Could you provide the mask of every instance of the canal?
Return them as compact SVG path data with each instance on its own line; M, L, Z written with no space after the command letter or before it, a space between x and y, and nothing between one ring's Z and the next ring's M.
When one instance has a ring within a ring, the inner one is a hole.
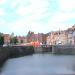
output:
M73 55L55 55L47 53L43 54L35 54L31 55L18 58L15 58L7 60L2 69L2 71L0 75L45 75L60 74L75 74L75 56Z

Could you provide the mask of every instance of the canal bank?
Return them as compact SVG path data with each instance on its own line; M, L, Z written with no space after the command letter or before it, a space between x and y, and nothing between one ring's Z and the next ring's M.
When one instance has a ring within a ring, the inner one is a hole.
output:
M69 55L75 55L75 46L73 45L56 45L52 46L52 54L59 54L62 55L60 54Z
M38 47L34 47L34 52L37 53L42 53L49 52L53 54L58 54L62 55L60 54L67 55L75 55L75 46L73 45L43 45L45 46Z
M2 66L6 60L11 58L15 58L27 55L30 55L34 53L34 48L31 46L14 46L12 47L0 47L0 67L2 67Z

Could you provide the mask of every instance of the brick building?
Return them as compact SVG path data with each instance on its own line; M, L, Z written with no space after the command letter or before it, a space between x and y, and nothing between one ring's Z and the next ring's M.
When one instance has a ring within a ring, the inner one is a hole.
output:
M24 37L20 36L17 36L18 43L27 43L27 38L23 36Z
M43 44L46 44L46 38L47 38L46 34L40 33L38 33L38 41Z
M29 31L27 35L27 42L29 43L30 42L34 42L38 41L38 42L43 44L46 43L46 34L41 33L35 34L34 33L34 32Z
M8 34L3 34L4 38L4 44L9 44L10 42L10 35Z

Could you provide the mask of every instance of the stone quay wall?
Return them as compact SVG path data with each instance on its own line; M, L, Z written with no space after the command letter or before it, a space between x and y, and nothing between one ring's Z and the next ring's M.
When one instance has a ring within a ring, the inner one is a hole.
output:
M49 46L45 45L44 46L38 47L34 47L35 54L36 53L43 53L48 52L52 52L52 46L48 45Z
M35 47L34 49L35 53L40 53L49 52L53 54L62 54L71 55L75 55L75 46L73 45L53 45L49 46L45 45L47 46Z
M19 57L32 54L34 53L34 48L31 46L13 46L11 47L0 47L0 66L4 65L3 64L7 59Z
M71 55L75 55L75 46L73 45L55 45L57 46L52 46L52 53L55 54L62 54Z

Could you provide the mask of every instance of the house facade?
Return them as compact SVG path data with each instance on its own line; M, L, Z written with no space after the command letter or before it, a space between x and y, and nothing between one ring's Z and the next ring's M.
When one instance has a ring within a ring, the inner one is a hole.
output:
M8 34L3 34L4 38L4 44L9 44L10 42L10 35Z

